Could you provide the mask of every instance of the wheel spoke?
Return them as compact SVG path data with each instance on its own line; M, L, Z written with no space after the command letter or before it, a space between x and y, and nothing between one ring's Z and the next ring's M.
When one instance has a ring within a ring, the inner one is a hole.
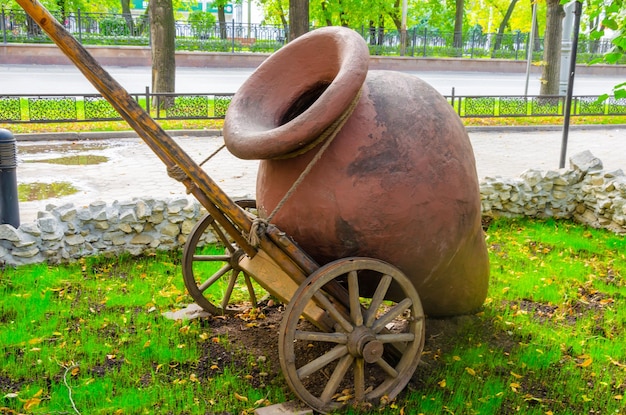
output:
M354 373L354 380L355 398L357 402L363 402L365 398L365 361L361 358L357 358L353 367Z
M412 300L410 298L406 298L399 303L398 303L377 320L372 327L372 330L377 333L385 327L389 323L399 316L403 314L412 304Z
M251 302L253 307L257 307L257 300L255 292L253 287L252 284L250 276L247 273L243 272L244 279L248 292Z
M211 227L212 231L218 238L223 244L226 249L232 254L236 251L236 249L231 242L230 238L228 238L220 226L219 227L215 221L214 220L212 224L211 222Z
M327 297L319 291L315 293L314 297L320 304L343 329L347 332L352 332L354 328L352 324L347 320L346 320L344 316Z
M348 354L342 357L330 378L320 398L323 402L328 403L332 398L335 392L338 388L340 384L351 365L354 359L353 355Z
M229 264L225 264L218 272L213 275L206 281L202 284L198 286L198 288L200 292L204 292L206 289L212 285L224 275L224 274L232 269L232 266Z
M237 277L237 273L226 282L226 295L222 296L208 288L230 271L236 272L240 271L238 265L233 259L237 254L238 246L233 242L231 237L215 220L210 214L205 214L195 225L186 241L183 252L183 262L182 272L185 285L189 293L199 306L212 314L229 313L237 312L237 308L230 308L226 309L231 301L234 291L233 285L238 283L232 279ZM244 274L247 288L253 306L258 305L253 285L249 278ZM248 213L250 209L254 209L256 205L255 200L241 200L234 202ZM210 251L203 248L205 241L209 245L215 245L216 251ZM216 274L212 273L214 268L219 268ZM205 264L210 264L211 268L202 265Z
M380 334L376 336L376 340L380 341L382 343L401 343L414 341L415 337L415 333L396 333L392 334Z
M221 261L226 262L230 260L231 256L232 255L194 255L193 257L193 261L198 262L202 262Z
M295 335L295 340L310 341L327 342L341 344L347 344L347 334L338 332L334 333L316 332L304 331L296 330Z
M359 294L359 287L357 271L351 271L348 275L348 285L350 306L350 310L351 318L355 326L359 326L363 325L363 318L360 301Z
M397 378L398 377L398 373L395 368L394 368L385 361L384 358L381 358L375 363L379 366L390 376L393 378Z
M221 302L221 307L224 311L226 309L229 303L236 282L239 274L239 271L232 270L230 274L230 276L228 284L227 289Z
M368 310L366 313L365 326L370 328L373 323L376 316L377 309L379 308L382 303L392 281L392 277L389 275L384 275L381 279L373 296Z
M315 359L303 366L297 370L297 375L299 379L306 377L315 372L319 370L327 365L331 362L347 354L348 354L347 346L343 345L338 345L324 354Z

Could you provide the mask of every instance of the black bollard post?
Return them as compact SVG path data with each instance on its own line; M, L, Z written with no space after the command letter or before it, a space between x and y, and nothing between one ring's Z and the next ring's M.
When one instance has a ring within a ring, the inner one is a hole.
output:
M4 129L0 129L0 224L9 224L16 228L20 226L19 209L19 203L17 189L17 178L16 174L17 162L17 156L16 141L13 135L10 131Z

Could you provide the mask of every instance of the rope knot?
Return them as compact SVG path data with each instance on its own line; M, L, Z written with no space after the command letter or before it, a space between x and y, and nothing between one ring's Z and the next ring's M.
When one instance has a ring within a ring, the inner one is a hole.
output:
M183 170L180 166L176 165L172 165L172 166L167 167L167 174L174 179L180 182L184 181L187 177L186 173Z
M261 239L260 235L265 234L269 222L265 219L257 217L253 220L248 237L248 242L255 248L259 246Z

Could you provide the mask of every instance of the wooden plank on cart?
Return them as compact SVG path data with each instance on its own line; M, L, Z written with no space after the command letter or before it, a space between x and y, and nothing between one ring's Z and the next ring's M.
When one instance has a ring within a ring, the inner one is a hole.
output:
M252 259L248 256L243 256L238 265L245 271L252 276L255 281L271 294L284 303L288 303L299 286L289 275L285 273L277 263L264 251L260 250ZM309 321L324 330L330 331L332 327L324 310L310 302L305 308L303 314Z

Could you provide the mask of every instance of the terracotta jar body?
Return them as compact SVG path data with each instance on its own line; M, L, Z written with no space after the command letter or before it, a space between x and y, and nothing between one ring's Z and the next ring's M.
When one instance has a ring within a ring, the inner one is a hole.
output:
M488 257L481 225L480 195L472 147L461 121L441 94L416 77L391 71L367 71L368 50L359 35L347 29L334 27L317 30L297 39L269 58L238 91L227 114L224 133L229 150L240 157L261 158L257 181L257 203L262 217L270 214L306 168L327 140L332 140L312 169L271 221L296 241L301 248L321 264L349 256L373 257L389 262L402 270L417 288L426 313L432 316L454 315L470 312L481 306L486 296L489 273ZM347 112L349 116L339 130L335 124ZM315 50L316 41L329 50Z

